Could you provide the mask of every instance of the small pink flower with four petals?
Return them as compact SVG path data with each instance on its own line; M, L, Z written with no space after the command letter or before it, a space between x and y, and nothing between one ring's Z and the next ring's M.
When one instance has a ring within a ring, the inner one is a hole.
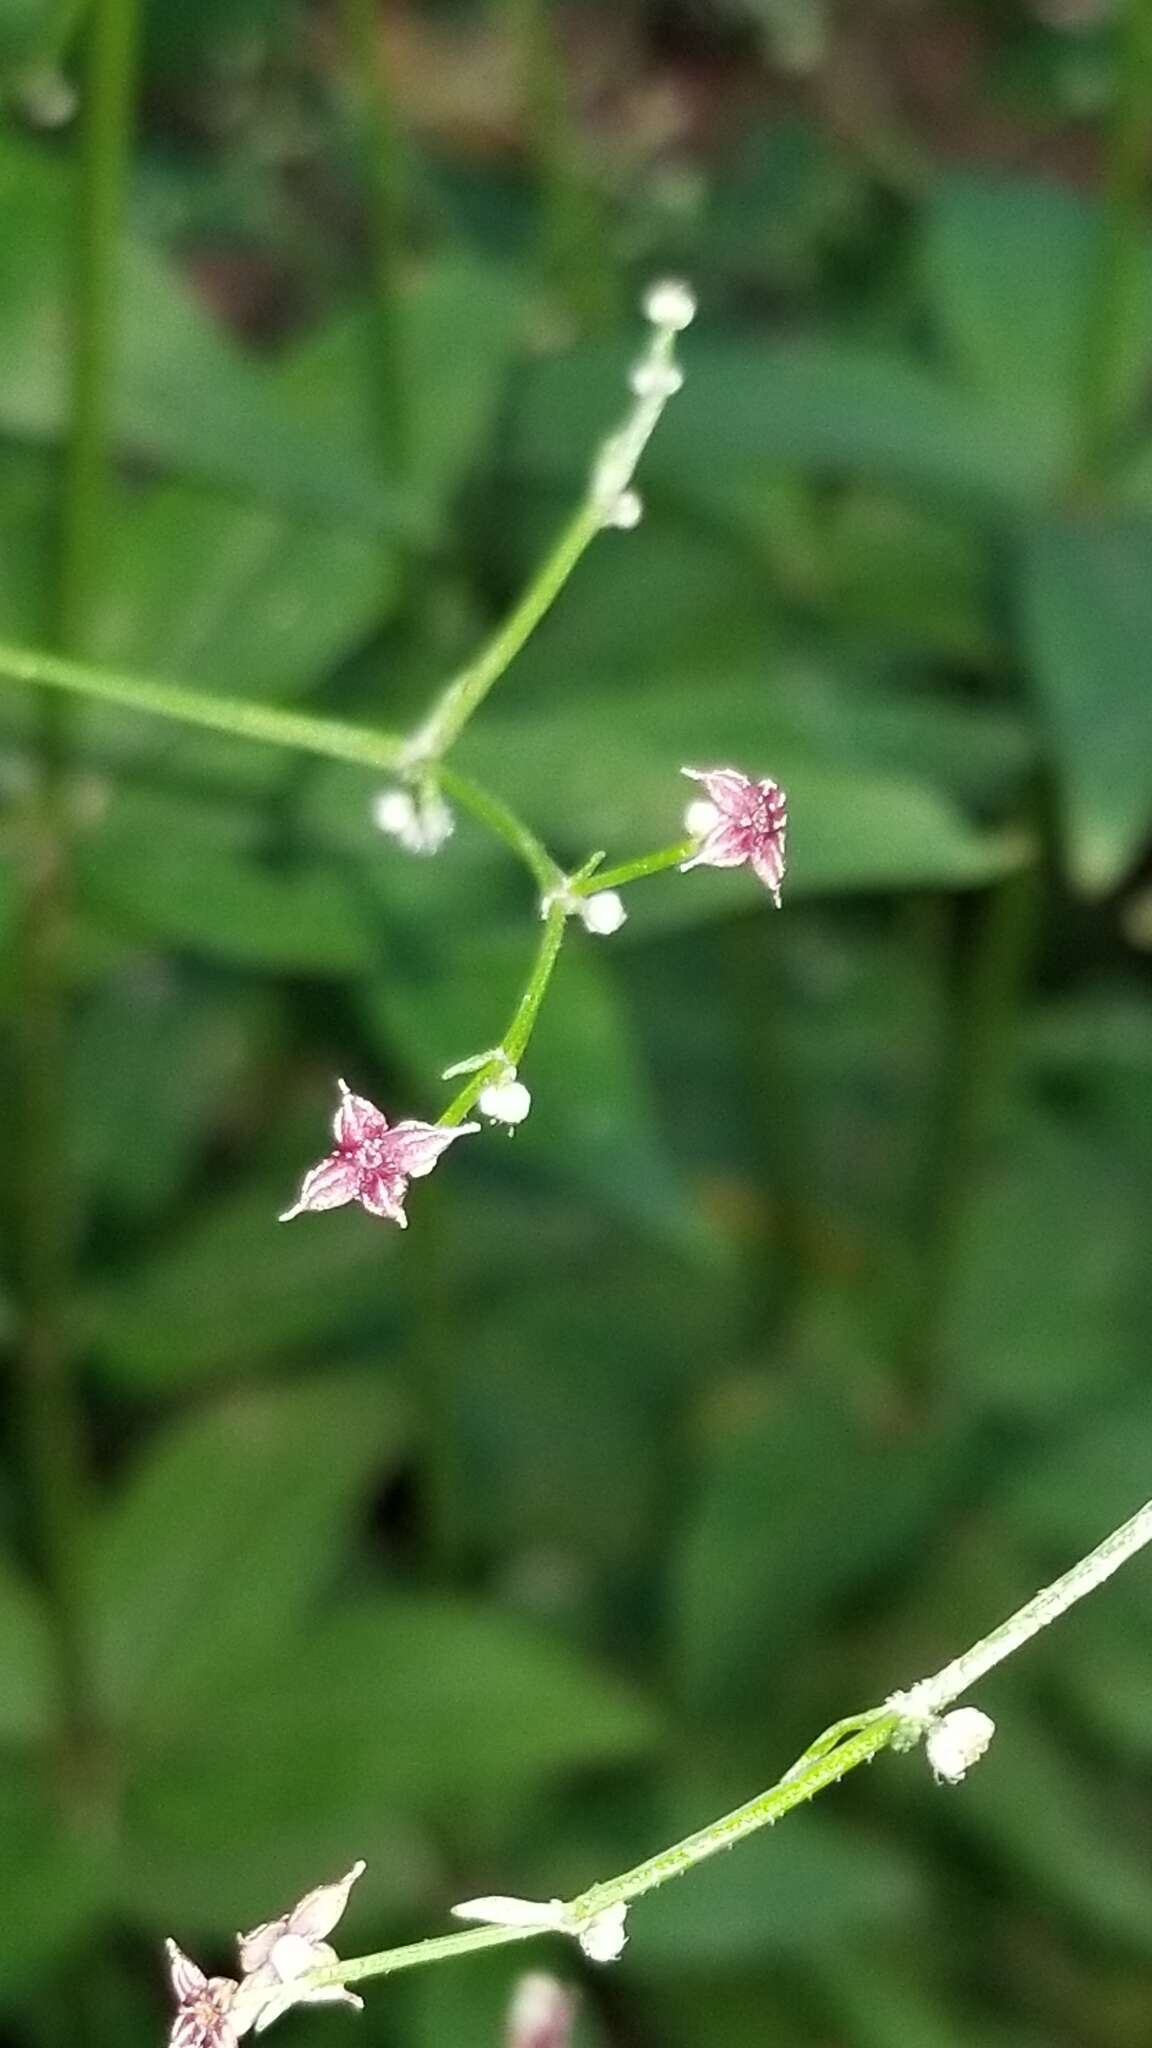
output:
M166 1944L172 1986L178 2005L169 2036L169 2048L238 2048L239 2036L230 2014L239 1986L234 1980L221 1977L209 1978L170 1938Z
M446 1128L412 1120L390 1126L383 1114L369 1101L352 1093L341 1079L341 1100L333 1122L335 1149L306 1175L296 1202L279 1220L288 1221L306 1211L323 1211L358 1202L366 1211L406 1227L407 1221L403 1205L410 1179L429 1175L443 1151L460 1136L480 1129L474 1122Z
M689 831L698 832L702 841L691 858L682 863L682 872L701 865L728 868L749 863L779 908L781 884L784 876L787 817L786 796L781 786L769 779L755 781L732 769L701 771L685 768L683 774L703 784L708 798L690 807L688 818Z

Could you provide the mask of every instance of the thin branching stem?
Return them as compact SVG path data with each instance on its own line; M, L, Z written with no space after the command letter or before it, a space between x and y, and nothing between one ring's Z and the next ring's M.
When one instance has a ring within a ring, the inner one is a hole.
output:
M1103 1584L1120 1566L1152 1541L1151 1500L1097 1548L971 1648L934 1675L878 1707L838 1722L820 1736L773 1786L750 1801L612 1879L592 1885L562 1908L565 1925L575 1932L611 1906L626 1905L781 1818L889 1748L904 1749L919 1741L937 1716L970 1691L971 1687L1077 1602ZM309 1985L345 1984L464 1956L547 1931L544 1927L487 1926L326 1965L307 1974Z

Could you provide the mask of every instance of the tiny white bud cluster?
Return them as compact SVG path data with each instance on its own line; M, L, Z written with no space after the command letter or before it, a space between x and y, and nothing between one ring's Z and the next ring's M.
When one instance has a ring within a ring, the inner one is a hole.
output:
M960 1707L946 1714L932 1724L928 1731L925 1743L926 1754L937 1782L956 1784L962 1781L971 1767L983 1757L995 1733L995 1722L986 1714L975 1707Z
M379 830L396 840L406 851L425 856L435 854L453 833L455 821L452 812L436 791L428 789L414 794L398 785L381 790L373 800L371 810L373 821Z
M593 469L590 491L591 504L603 526L626 530L635 527L642 514L641 500L631 486L634 473L667 402L683 387L683 372L672 359L676 335L689 325L696 312L696 299L684 283L668 279L650 287L644 298L644 313L654 330L645 353L629 371L629 385L636 402L628 419L602 444Z

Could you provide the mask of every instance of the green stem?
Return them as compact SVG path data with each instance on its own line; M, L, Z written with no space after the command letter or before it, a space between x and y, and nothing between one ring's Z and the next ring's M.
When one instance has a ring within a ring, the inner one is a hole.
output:
M122 261L121 229L131 140L131 119L140 0L97 0L92 17L86 78L77 274L71 354L71 429L65 461L59 602L59 642L66 652L81 653L88 643L109 518L109 489L119 269Z
M520 82L529 150L539 182L542 214L541 263L546 280L558 286L585 325L600 325L613 312L616 295L604 204L594 184L576 120L565 70L556 9L549 0L505 0L506 24Z
M568 522L537 576L475 660L448 684L430 716L409 742L406 757L413 767L437 761L449 749L552 606L593 539L603 529L602 511L589 499Z
M586 896L595 894L603 890L621 886L679 866L690 857L699 845L699 839L688 838L673 845L603 870L599 870L587 878L572 881L571 892L575 895Z
M564 904L558 901L551 905L544 922L544 930L526 985L503 1037L498 1054L475 1071L438 1120L441 1125L455 1125L465 1117L489 1082L499 1079L508 1064L517 1065L522 1057L533 1031L563 943L567 914Z
M772 1788L614 1878L593 1885L562 1907L564 1931L575 1933L609 1907L632 1902L784 1816L889 1748L906 1749L920 1740L937 1717L1025 1643L1095 1589L1152 1541L1152 1500L1092 1552L940 1672L876 1708L837 1723L815 1741ZM540 1926L488 1926L321 1966L301 1980L312 1986L350 1984L524 1940L556 1929L542 1922Z
M1119 55L1116 93L1106 141L1103 196L1104 218L1086 317L1076 433L1076 478L1081 487L1095 488L1106 478L1135 395L1132 377L1134 324L1139 320L1147 275L1147 186L1152 138L1152 0L1126 0L1118 31Z
M545 894L564 885L565 878L562 871L538 839L507 806L472 780L444 766L437 771L437 779L445 793L470 812L496 836L501 839L527 868Z
M378 0L343 0L346 43L353 71L353 87L362 110L368 158L370 248L372 281L372 372L382 456L396 474L406 471L411 453L410 381L406 357L401 295L404 218L404 180L403 157Z
M253 701L218 696L151 677L141 677L34 650L0 644L0 679L65 693L233 737L304 752L378 770L396 772L404 751L400 736L346 722L297 713Z
M404 763L412 772L434 765L446 753L551 608L594 538L615 520L616 510L630 489L634 473L670 397L678 390L680 380L675 358L678 328L657 325L633 379L634 401L620 428L600 446L584 501L569 520L530 585L476 659L448 683L428 718L407 743Z
M54 1612L59 1712L64 1743L65 1795L73 1810L88 1799L92 1733L84 1623L83 1574L87 1539L86 1462L68 1309L73 1290L75 1216L71 1169L66 950L70 923L67 794L68 732L62 706L49 697L41 707L39 773L28 821L27 890L20 930L23 1154L21 1272L24 1318L22 1401L25 1452L41 1564ZM79 206L71 364L71 431L66 452L54 634L65 655L82 652L89 633L108 509L111 417L110 385L115 347L120 226L128 161L137 0L98 0L93 10L85 87L86 105Z

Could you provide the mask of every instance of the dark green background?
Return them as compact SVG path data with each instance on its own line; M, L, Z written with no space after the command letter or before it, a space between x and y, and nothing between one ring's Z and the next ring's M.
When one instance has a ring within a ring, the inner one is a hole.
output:
M596 846L618 859L676 836L686 762L734 762L788 785L793 863L780 915L746 875L668 875L636 887L617 938L571 937L526 1064L532 1121L459 1147L413 1195L407 1236L355 1213L274 1223L323 1141L337 1073L393 1111L436 1116L441 1067L493 1042L523 980L539 926L525 877L467 822L435 863L407 859L371 828L372 777L119 714L74 712L59 1159L28 1158L19 1143L21 845L34 705L0 690L0 878L5 1460L0 1485L0 2030L21 2048L140 2048L165 2036L162 1935L227 1968L231 1934L367 1857L341 1939L349 1951L441 1931L453 1900L485 1890L569 1896L766 1785L825 1723L944 1663L1152 1492L1152 1013L1145 948L1152 942L1152 243L1144 238L1140 37L1045 27L1039 6L784 0L534 10L522 4L384 9L404 167L400 261L412 450L407 476L380 458L369 303L371 146L340 7L149 0L126 231L115 409L119 468L88 654L129 670L401 726L477 643L544 551L621 408L644 282L673 269L699 290L685 383L644 463L645 523L601 540L459 751L574 867ZM1152 2030L1152 1568L1140 1564L979 1690L1001 1730L967 1784L936 1790L921 1758L887 1758L786 1825L637 1907L624 1961L586 1981L585 2041L625 2048L1127 2048ZM36 125L58 7L0 4L0 641L50 645L77 135ZM55 1608L38 1590L37 1479L19 1428L29 1351L19 1239L29 1177L62 1170L77 1243L65 1311L92 1494L80 1549L83 1727L59 1724ZM295 2015L282 2039L447 2048L493 2045L521 1951L370 1987L367 2016ZM83 87L84 30L62 60Z

